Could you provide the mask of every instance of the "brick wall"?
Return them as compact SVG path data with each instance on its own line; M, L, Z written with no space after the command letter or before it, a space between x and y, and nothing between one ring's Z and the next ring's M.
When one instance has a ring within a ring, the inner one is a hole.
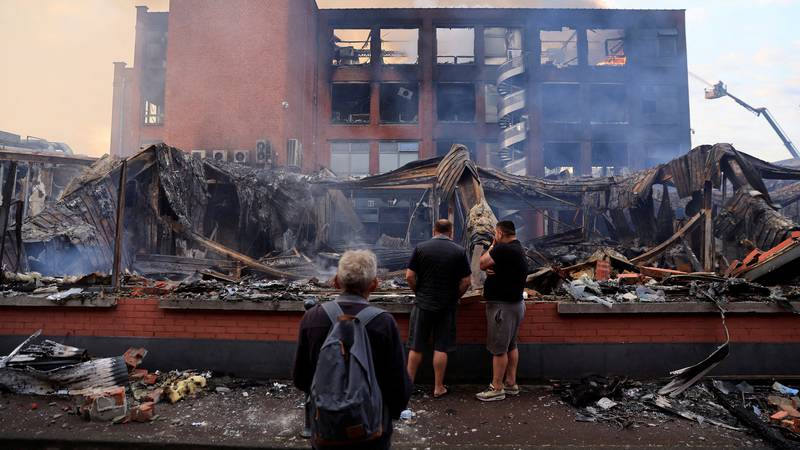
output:
M47 336L91 336L165 338L195 338L225 340L246 340L295 341L301 312L281 312L159 309L157 299L144 299L120 299L115 308L33 307L3 307L0 325L0 335L27 335L41 327ZM724 333L718 316L714 314L658 315L558 315L555 303L529 303L519 340L524 343L713 343L724 340ZM733 342L787 343L800 342L800 331L796 317L788 314L744 314L728 316L727 321ZM485 320L483 303L469 303L460 309L458 323L458 343L482 343L485 338ZM403 338L407 336L408 314L395 314Z

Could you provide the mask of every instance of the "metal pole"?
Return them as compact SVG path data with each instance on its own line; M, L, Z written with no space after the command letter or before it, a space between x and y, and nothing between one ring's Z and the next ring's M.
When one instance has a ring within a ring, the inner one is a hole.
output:
M4 272L2 269L2 264L5 251L6 235L11 205L13 202L12 197L16 181L17 165L17 161L10 161L9 163L7 176L4 180L2 191L2 205L0 208L0 225L2 234L0 237L0 281L4 281Z
M714 243L712 209L712 183L710 180L706 180L704 184L703 208L705 213L704 221L703 258L703 265L704 271L709 272L713 271L714 265L713 261L714 253Z
M119 183L117 194L117 208L116 215L115 238L114 255L112 273L112 287L115 292L118 292L121 284L121 262L122 242L124 231L125 188L126 186L127 164L127 160L123 160L120 170Z

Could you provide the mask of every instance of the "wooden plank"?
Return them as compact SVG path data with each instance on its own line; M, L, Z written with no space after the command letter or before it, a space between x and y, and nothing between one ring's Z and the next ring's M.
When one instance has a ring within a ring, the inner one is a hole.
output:
M595 303L560 302L557 307L558 313L566 315L595 314L713 314L718 315L719 311L713 303L687 302L643 303L617 303L611 308ZM726 314L792 314L774 303L754 302L736 302L725 305ZM796 307L800 307L800 302L791 302Z
M110 308L116 306L118 300L114 297L107 296L101 297L68 299L62 302L57 303L53 301L49 300L44 297L26 296L14 296L12 297L4 297L0 298L0 307L66 307L89 308Z

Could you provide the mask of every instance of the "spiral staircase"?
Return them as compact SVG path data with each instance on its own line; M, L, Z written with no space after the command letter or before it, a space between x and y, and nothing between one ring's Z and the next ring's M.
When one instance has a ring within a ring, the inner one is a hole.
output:
M528 119L526 107L526 93L524 89L525 67L525 59L524 54L510 58L498 68L497 89L501 98L498 103L498 123L502 129L498 138L499 150L499 157L507 171L524 175L525 163L525 157L524 142L527 138L528 126Z

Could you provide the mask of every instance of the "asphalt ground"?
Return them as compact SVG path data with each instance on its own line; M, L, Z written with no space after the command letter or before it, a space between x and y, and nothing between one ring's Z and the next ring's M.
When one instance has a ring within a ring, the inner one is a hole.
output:
M0 448L17 449L167 449L171 450L229 448L308 448L308 441L299 436L303 424L302 393L290 388L270 383L252 386L233 386L229 392L221 393L212 388L194 398L188 398L175 404L161 403L156 405L157 420L147 423L114 424L86 421L68 411L72 403L69 398L0 393ZM566 448L609 449L628 448L769 448L761 439L749 433L729 430L676 417L659 423L646 417L622 427L616 424L576 421L576 409L562 402L548 386L524 386L521 396L491 403L481 403L473 397L483 386L453 386L449 395L439 400L418 392L411 400L410 408L415 414L413 418L396 422L392 448L408 449L449 448L476 449Z

